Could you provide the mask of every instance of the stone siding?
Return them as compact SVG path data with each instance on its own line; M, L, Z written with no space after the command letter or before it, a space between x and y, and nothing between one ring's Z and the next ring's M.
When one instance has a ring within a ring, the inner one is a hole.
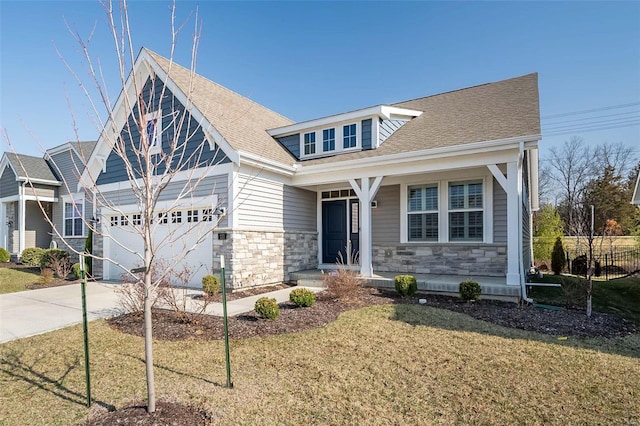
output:
M71 238L67 238L63 240L54 234L51 239L56 242L58 248L64 250L68 251L71 259L72 263L77 263L80 257L72 251L69 247L79 252L84 252L85 244L86 237Z
M437 245L373 245L373 265L374 271L443 275L456 275L471 276L475 275L488 276L505 276L507 269L507 250L506 245L487 244L441 244Z
M259 286L287 281L291 272L307 269L313 269L317 267L317 233L301 231L264 231L236 230L227 232L221 231L214 233L213 248L213 269L216 274L220 272L220 255L225 254L225 269L228 288L236 289ZM220 239L219 234L226 234L226 239Z

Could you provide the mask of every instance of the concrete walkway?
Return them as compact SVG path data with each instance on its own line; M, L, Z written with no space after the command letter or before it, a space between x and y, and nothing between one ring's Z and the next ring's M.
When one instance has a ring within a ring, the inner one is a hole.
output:
M80 283L65 286L25 291L0 295L0 343L6 342L71 326L82 323L81 296ZM89 321L123 314L123 309L119 306L118 297L116 290L120 284L111 284L90 282L87 286L87 308ZM227 302L228 315L233 316L252 311L257 299L264 297L275 298L278 303L287 301L290 293L296 286ZM187 309L197 311L201 302L197 298L203 294L200 290L188 290L184 292L176 289L177 297L187 297ZM222 303L209 303L205 313L222 317L223 308ZM308 288L314 292L322 291L322 288Z

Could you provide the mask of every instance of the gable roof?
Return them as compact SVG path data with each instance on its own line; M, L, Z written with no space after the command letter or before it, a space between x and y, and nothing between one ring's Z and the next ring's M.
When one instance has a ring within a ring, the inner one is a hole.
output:
M530 137L536 140L540 138L540 122L537 72L510 79L402 102L394 104L394 106L424 111L422 115L411 120L399 129L375 150L368 150L304 161L300 161L304 165L320 164L433 149L444 148L472 143L492 141L517 137Z
M247 98L185 68L147 49L143 48L185 95L190 96L191 102L215 128L234 150L246 152L288 165L295 163L296 159L283 147L267 133L267 129L293 124L291 120Z
M44 158L8 152L6 152L5 155L12 168L17 175L18 180L29 181L41 181L53 183L59 183L59 179L52 170Z
M74 148L76 152L86 164L97 144L97 141L79 141L75 142L68 142Z

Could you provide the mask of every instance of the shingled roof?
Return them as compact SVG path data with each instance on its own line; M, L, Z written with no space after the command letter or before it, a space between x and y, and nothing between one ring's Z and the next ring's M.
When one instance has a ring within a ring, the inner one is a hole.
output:
M19 179L24 180L41 180L55 182L59 181L58 177L53 172L44 158L14 153L6 152L7 159L17 174Z
M295 158L273 138L266 133L267 129L288 125L294 123L285 117L253 101L183 67L145 48L146 51L169 76L174 83L182 90L185 95L190 96L193 104L216 129L231 146L234 150L247 152L285 164L292 164L296 162Z
M498 140L521 136L540 135L540 120L537 72L519 77L398 103L394 106L424 111L422 115L413 119L400 128L375 150L368 150L304 161L304 165L319 164L439 148L451 147L471 143Z

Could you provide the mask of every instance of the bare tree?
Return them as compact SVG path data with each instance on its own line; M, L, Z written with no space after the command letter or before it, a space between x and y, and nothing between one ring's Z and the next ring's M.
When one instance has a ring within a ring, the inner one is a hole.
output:
M151 309L159 285L169 278L178 265L204 241L211 236L222 217L215 214L222 201L213 196L215 189L203 189L203 183L224 156L210 136L212 129L204 129L192 115L192 103L191 98L200 30L196 11L191 50L191 66L185 94L188 101L179 103L158 75L144 67L137 67L127 2L122 0L116 9L111 0L104 0L103 5L116 54L115 63L123 89L117 102L110 100L103 72L106 63L95 58L89 51L88 40L69 30L82 50L87 72L86 76L79 75L60 54L61 58L86 96L100 135L100 144L105 144L111 149L109 158L126 172L126 192L134 199L137 206L135 215L123 209L117 196L102 190L99 181L102 170L94 174L91 168L85 169L87 158L74 165L74 179L83 178L81 182L86 198L91 200L98 214L107 212L136 239L141 242L141 249L132 248L128 241L114 239L109 230L109 224L86 220L82 214L83 225L91 230L95 238L109 238L111 242L137 260L140 267L136 273L107 253L90 255L96 260L110 262L120 267L123 274L133 280L141 280L144 287L144 310L145 354L148 406L148 412L154 412L156 403L153 363L152 319ZM196 192L199 199L210 199L209 208L198 212L198 220L180 220L180 229L159 233L160 228L178 220L173 210L193 203ZM171 54L163 68L168 80L179 67L173 63L176 41L186 22L176 27L174 2L171 11ZM171 259L159 259L159 248L169 244L183 244ZM65 238L50 217L45 215L57 237L65 243ZM63 186L67 193L76 193L77 189L65 180ZM61 177L70 174L49 158ZM79 254L83 251L67 245L70 251ZM108 111L107 119L102 122L103 107ZM7 134L3 131L7 144L12 145ZM186 243L185 235L193 236Z
M566 226L566 231L571 235L576 235L582 225L576 218L576 206L580 197L589 181L593 178L595 169L593 164L594 150L585 144L582 138L574 136L559 147L551 147L551 156L548 161L551 178L558 186L558 198L561 206L560 211Z

